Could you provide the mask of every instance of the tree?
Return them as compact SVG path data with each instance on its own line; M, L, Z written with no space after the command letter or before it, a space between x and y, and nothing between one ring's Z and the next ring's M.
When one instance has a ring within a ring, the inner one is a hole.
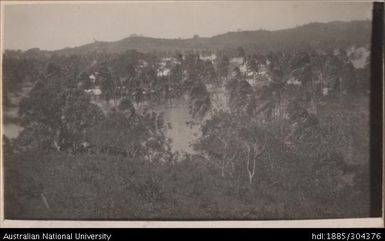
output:
M202 63L203 64L202 69L202 76L201 78L204 83L212 83L213 81L216 77L216 73L213 65L211 61L209 60L207 60Z
M34 139L40 143L45 143L45 148L54 148L60 151L65 150L72 151L76 151L84 140L85 131L96 124L105 117L101 110L95 105L90 103L89 99L82 89L76 88L71 85L65 85L69 83L65 78L49 74L50 78L41 80L35 84L28 97L24 98L21 102L19 111L22 119L22 124L25 129L24 134L22 134L23 138L30 139ZM39 139L38 135L45 135ZM33 140L25 140L26 143Z
M63 107L62 105L61 127L59 130L59 141L61 148L65 148L73 151L78 149L85 140L85 136L87 131L94 126L104 119L104 115L100 108L94 104L90 103L88 98L83 91L78 89L70 90L67 89L65 95L65 103Z
M133 118L136 113L135 110L135 108L132 102L129 98L123 98L120 103L118 108L121 112L126 113L128 118Z
M221 176L224 177L227 172L231 176L235 170L235 162L239 156L240 151L237 147L239 142L237 133L238 127L236 118L232 114L221 111L218 112L214 113L214 115L203 124L202 129L202 136L199 140L195 147L196 150L203 152L204 156L208 156L210 160L210 164L213 164L215 167L220 169Z
M169 160L167 158L170 154L170 144L165 134L166 127L162 114L150 113L136 114L128 115L124 108L131 109L128 101L126 100L120 105L118 110L114 110L109 113L106 118L101 121L87 132L86 137L96 153L105 154L113 156L124 156L136 161L142 161L159 162Z
M254 126L255 127L251 127L253 131L250 131L250 128L243 128L238 132L241 137L243 145L246 147L247 153L246 160L247 160L246 164L249 181L250 185L253 181L255 176L256 171L256 167L258 159L265 150L267 142L267 140L266 133L263 133L258 127ZM261 140L264 139L263 141Z
M230 63L229 58L225 55L223 56L221 56L219 62L218 61L217 71L220 77L223 78L227 78L227 77L229 73L229 67Z
M190 93L191 102L190 107L190 111L191 113L193 118L202 119L204 118L210 109L211 108L211 104L210 95L204 83L197 83L192 89Z
M285 143L290 144L292 144L292 141L300 139L308 129L314 127L318 125L318 120L316 116L312 114L311 114L302 106L301 105L298 100L294 100L289 103L287 110L288 116L288 118L290 122L290 130L289 134L285 137Z
M255 94L252 87L250 85L246 80L239 80L236 78L234 78L228 82L226 86L226 89L229 96L229 105L232 112L239 113L245 113L249 115L254 115L256 110L256 103Z
M240 57L245 58L246 56L245 49L244 51L243 47L238 47L237 50L237 57Z

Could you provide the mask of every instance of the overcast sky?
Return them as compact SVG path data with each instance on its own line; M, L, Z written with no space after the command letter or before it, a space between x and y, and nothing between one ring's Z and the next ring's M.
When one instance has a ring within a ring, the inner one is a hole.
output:
M371 3L365 2L346 3L342 2L226 2L148 2L140 3L81 4L54 4L6 5L4 9L4 49L21 49L38 48L50 50L76 46L92 42L96 39L100 41L117 41L134 33L152 37L171 38L191 38L195 33L203 37L207 37L231 31L244 30L256 30L260 29L273 30L289 28L313 22L347 21L354 20L371 19Z

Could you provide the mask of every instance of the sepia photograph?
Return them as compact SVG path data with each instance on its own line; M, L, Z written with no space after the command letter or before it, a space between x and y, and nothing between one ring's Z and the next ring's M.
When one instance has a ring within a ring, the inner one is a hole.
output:
M321 1L198 1L57 2L19 2L5 1L2 5L1 63L2 109L2 187L4 220L92 220L149 221L304 220L372 218L382 216L382 129L376 129L375 121L382 127L382 113L375 110L372 91L380 91L379 99L382 105L382 80L375 79L372 68L373 2ZM376 121L373 113L381 114Z

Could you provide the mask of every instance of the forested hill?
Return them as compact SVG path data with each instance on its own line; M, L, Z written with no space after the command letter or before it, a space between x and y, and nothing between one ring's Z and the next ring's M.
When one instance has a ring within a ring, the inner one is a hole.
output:
M294 48L304 48L316 45L321 45L321 47L340 48L353 45L365 45L370 42L371 22L368 20L364 21L339 22L319 23L312 23L289 29L274 31L259 30L255 31L245 31L231 32L207 38L196 37L187 39L163 39L137 36L133 36L114 42L103 42L99 41L81 46L72 48L65 48L54 52L67 55L76 54L82 54L95 52L116 53L122 53L129 49L135 49L142 52L158 51L191 50L221 50L225 49L230 50L241 46L248 51L275 51Z

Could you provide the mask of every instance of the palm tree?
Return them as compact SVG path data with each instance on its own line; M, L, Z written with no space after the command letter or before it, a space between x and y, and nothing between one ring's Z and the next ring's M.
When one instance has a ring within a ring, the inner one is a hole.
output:
M230 108L233 112L238 113L245 113L249 115L254 115L256 108L256 100L254 91L252 87L246 80L236 78L231 80L227 83L226 87L229 97L229 102Z
M204 118L210 109L211 108L211 104L210 95L205 84L201 82L195 85L191 90L190 95L191 101L190 110L193 118L202 119Z

